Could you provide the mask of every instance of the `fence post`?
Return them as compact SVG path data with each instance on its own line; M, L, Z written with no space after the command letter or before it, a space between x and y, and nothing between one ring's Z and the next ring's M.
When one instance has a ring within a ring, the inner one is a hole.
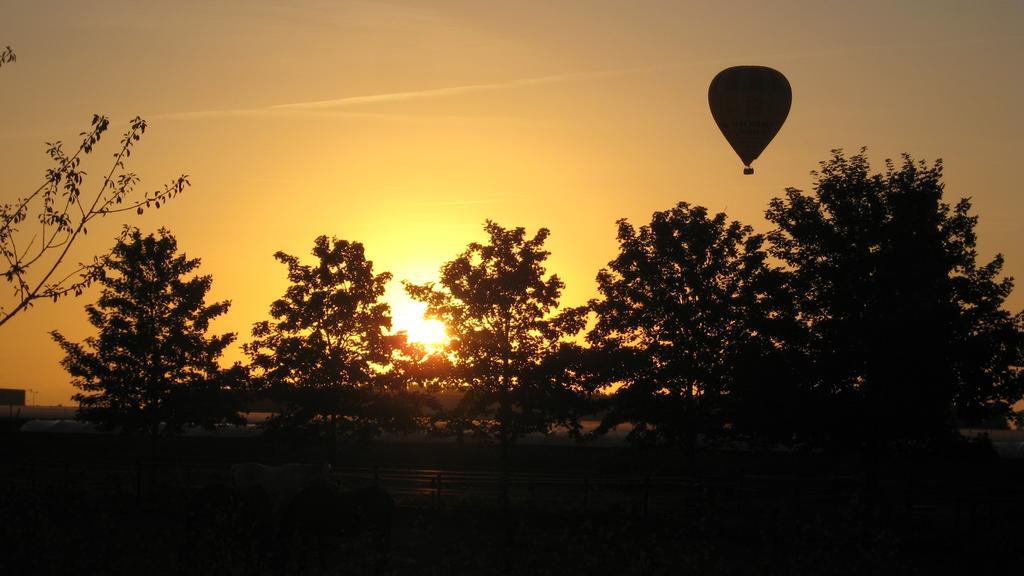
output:
M912 512L913 508L913 466L908 466L907 469L906 480L906 484L904 496L905 500L904 504L905 514L909 516Z
M442 478L440 472L431 479L431 483L434 489L434 502L436 508L440 508L441 504L442 490Z
M642 506L642 516L645 520L648 515L649 501L650 497L651 479L651 474L646 474L644 481L644 488Z
M743 506L745 487L745 474L740 474L737 483L737 514L742 516L743 510Z
M142 466L140 461L136 461L136 477L135 482L136 504L136 508L141 508L142 502Z
M506 468L504 466L500 473L499 482L499 492L500 504L504 512L507 514L509 502L509 474Z

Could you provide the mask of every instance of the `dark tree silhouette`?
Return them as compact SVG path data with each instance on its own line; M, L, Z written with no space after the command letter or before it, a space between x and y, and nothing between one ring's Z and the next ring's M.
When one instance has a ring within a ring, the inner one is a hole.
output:
M573 364L559 359L572 346L561 339L582 329L582 314L573 310L554 317L564 285L556 275L547 276L544 265L549 253L542 248L550 232L543 227L530 239L523 228L506 229L489 220L484 227L490 239L487 244L471 243L462 254L442 266L440 282L420 285L405 284L411 298L427 303L427 315L443 321L451 338L448 349L453 363L452 370L462 393L457 405L446 417L447 430L457 434L469 434L498 439L503 462L507 461L510 447L520 436L532 432L548 432L557 424L575 425L568 409L585 390L555 376L557 371L568 372Z
M697 433L720 433L726 425L736 425L738 417L746 425L756 428L736 406L738 398L761 401L787 397L778 386L787 384L781 337L793 327L786 310L785 274L767 264L763 237L737 221L729 222L723 212L709 218L706 208L680 203L673 209L654 213L650 224L637 229L623 219L618 222L619 255L597 274L599 297L589 303L598 318L587 339L613 359L610 379L620 382L600 430L628 422L634 426L630 439L642 442L664 442L694 449ZM785 419L785 409L779 401L769 401L751 412L778 409L775 420Z
M443 420L439 395L451 387L455 376L451 360L442 350L434 351L419 343L409 341L406 333L401 332L388 336L391 354L388 364L381 375L381 381L389 393L384 400L390 403L389 411L394 417L392 427L395 431L410 433L414 432L441 433L437 426Z
M389 363L391 343L387 335L391 322L389 306L381 300L391 275L386 272L374 275L372 262L365 259L363 244L320 236L315 241L312 253L318 261L312 265L301 264L297 257L279 251L274 257L287 266L290 285L282 298L272 303L270 313L274 320L259 322L253 328L254 340L243 347L250 357L255 377L263 381L272 397L281 403L283 410L275 422L286 427L307 429L326 436L329 456L333 461L338 436L368 438L396 424L395 397L387 393L390 380L382 377L382 371Z
M187 424L210 426L223 421L239 421L231 386L237 386L240 367L225 371L217 363L223 351L236 338L233 333L207 337L210 322L228 311L230 304L227 300L208 305L204 301L212 283L212 276L190 276L201 262L178 253L177 241L165 228L145 237L136 229L127 230L102 263L106 273L97 281L104 287L96 304L86 306L89 321L99 332L80 343L70 341L57 331L50 332L65 354L62 364L80 390L73 398L80 403L79 417L109 427L148 432L155 445L162 422L171 434Z
M837 149L816 174L812 194L789 188L785 197L771 200L766 217L778 227L770 235L773 254L791 265L799 314L811 329L812 383L823 403L814 409L824 415L834 435L855 434L877 448L890 439L918 441L948 437L957 423L1010 416L1012 404L1022 396L1021 366L1024 362L1023 318L1001 308L1012 288L1012 279L999 277L1004 260L998 255L987 264L977 264L975 224L967 198L953 205L943 202L942 163L929 166L905 156L899 165L887 160L885 173L872 174L864 151L849 157Z

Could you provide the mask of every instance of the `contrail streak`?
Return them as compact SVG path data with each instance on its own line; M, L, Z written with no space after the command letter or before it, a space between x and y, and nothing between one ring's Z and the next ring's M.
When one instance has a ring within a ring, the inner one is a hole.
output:
M459 86L351 97L270 106L265 110L302 110L339 108L366 104L424 99L451 96L525 86L541 85L594 78L625 72L629 70L611 70L605 71L563 74L523 79L495 83L473 84Z
M341 109L371 104L438 98L519 87L543 85L597 78L645 70L651 67L636 67L600 71L569 73L513 80L502 82L473 84L409 91L344 97L333 99L280 104L254 108L213 110L158 114L152 118L179 119L231 116L265 116L299 114L324 114L359 117L392 116L387 114L381 114L350 112L334 112Z

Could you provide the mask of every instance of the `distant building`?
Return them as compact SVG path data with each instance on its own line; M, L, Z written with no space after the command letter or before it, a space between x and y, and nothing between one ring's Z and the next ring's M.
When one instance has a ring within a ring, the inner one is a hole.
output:
M26 400L26 390L22 389L14 389L0 388L0 405L17 406L25 406Z

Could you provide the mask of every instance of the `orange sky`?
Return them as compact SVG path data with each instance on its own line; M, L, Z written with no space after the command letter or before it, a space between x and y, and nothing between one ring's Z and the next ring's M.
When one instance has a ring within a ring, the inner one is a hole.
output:
M390 270L398 280L429 281L440 265L482 235L482 221L552 229L550 268L566 281L565 304L581 304L594 293L594 275L616 252L614 220L624 216L639 223L682 200L729 213L763 231L765 202L788 186L808 188L811 170L835 148L868 146L876 165L905 151L919 158L945 160L948 197L973 197L983 257L1004 252L1008 274L1024 278L1024 202L1015 179L1024 148L1024 74L1024 4L1017 2L828 2L716 3L608 0L485 2L470 0L395 2L294 1L58 2L36 1L0 5L0 44L15 47L19 60L0 72L0 202L35 190L47 168L44 141L73 140L95 112L111 116L115 132L138 113L151 124L131 163L148 190L184 171L194 186L165 208L131 221L147 231L165 225L214 278L213 298L232 298L233 309L214 329L238 332L242 341L286 285L283 267L270 257L277 250L306 255L320 233L363 242L379 270ZM738 64L768 65L782 71L793 85L794 103L788 122L748 178L707 112L707 85L719 69ZM41 305L0 329L0 386L37 389L39 403L67 403L72 390L47 331L56 328L75 340L90 333L82 308L94 295ZM77 258L109 246L119 222L92 229ZM112 133L92 165L92 186L117 141ZM1011 297L1011 309L1024 308L1024 286Z

